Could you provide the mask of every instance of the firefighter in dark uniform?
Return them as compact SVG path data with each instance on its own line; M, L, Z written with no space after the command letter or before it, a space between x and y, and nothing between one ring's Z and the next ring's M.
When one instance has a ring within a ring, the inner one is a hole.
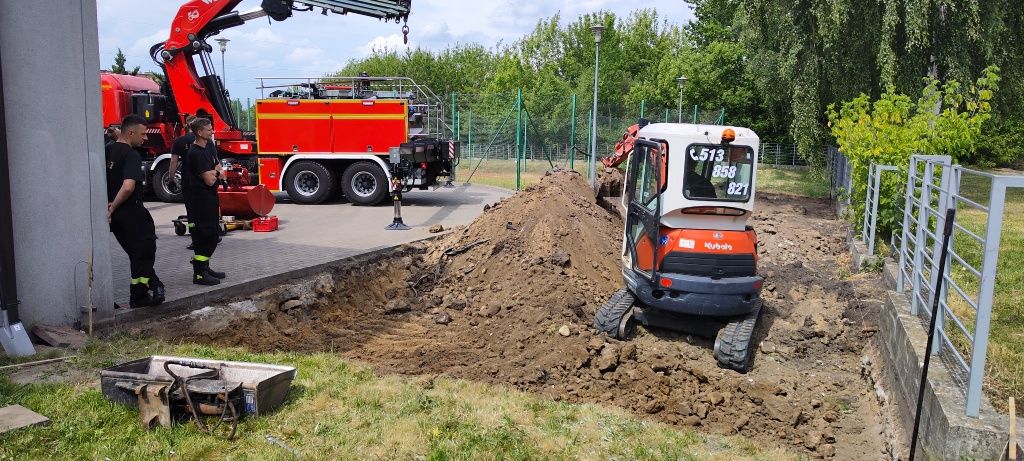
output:
M166 290L154 271L156 240L154 221L142 201L142 193L144 177L139 153L135 150L145 142L147 125L144 119L136 115L129 115L122 121L120 137L117 142L107 145L105 151L108 204L107 215L111 230L120 245L128 255L130 262L131 281L129 306L134 308L163 303Z
M195 136L195 140L184 158L182 172L183 193L190 220L194 226L191 233L194 253L192 261L194 273L192 283L202 285L216 285L225 277L224 273L210 269L210 260L217 246L219 235L219 201L216 188L221 184L223 172L213 139L213 130L211 120L204 118L196 118L190 126Z
M184 163L184 159L195 140L195 136L190 127L196 116L187 116L185 126L186 133L176 138L173 142L170 154L169 174L164 180L176 183L178 189L184 197L184 179L181 173ZM186 225L191 230L193 226L190 220L186 219ZM188 206L188 201L185 199L186 211L186 218L189 216ZM194 245L189 244L187 249L192 250Z
M189 127L196 117L189 115L186 119L186 129L188 132L178 137L173 141L170 160L169 169L170 174L169 180L178 181L180 186L181 173L180 170L184 158L195 140L195 136Z

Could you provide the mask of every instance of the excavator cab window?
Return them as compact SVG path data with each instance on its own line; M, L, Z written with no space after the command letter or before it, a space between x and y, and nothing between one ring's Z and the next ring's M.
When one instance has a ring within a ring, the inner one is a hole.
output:
M686 148L685 173L683 184L684 197L693 200L744 202L749 201L753 168L753 150L748 146L730 145L692 144Z

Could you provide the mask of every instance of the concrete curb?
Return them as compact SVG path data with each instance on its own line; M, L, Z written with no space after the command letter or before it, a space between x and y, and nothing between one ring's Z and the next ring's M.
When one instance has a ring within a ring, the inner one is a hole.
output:
M411 247L438 239L451 233L445 232L402 244L375 248L365 252L311 266L298 268L280 273L264 276L237 284L214 288L210 290L165 303L160 306L135 309L124 309L113 316L96 322L93 328L101 335L111 334L126 326L144 321L152 321L161 320L185 314L212 304L223 303L230 299L247 297L264 290L297 279L309 277L364 261L369 262L406 247Z
M967 417L964 410L966 403L964 395L954 375L960 370L952 371L947 363L938 356L933 356L925 389L918 449L929 459L945 460L978 459L1001 459L1008 439L1008 416L997 413L986 397L982 398L981 410L978 418ZM880 315L877 339L882 360L880 365L884 387L891 393L904 434L912 434L917 395L920 386L920 376L927 340L927 324L920 318L910 314L910 304L907 294L895 291L899 267L886 258L882 272L882 279L888 289ZM851 234L849 240L852 269L856 272L866 260L883 256L868 256L866 246ZM1023 420L1018 417L1018 427L1022 427Z

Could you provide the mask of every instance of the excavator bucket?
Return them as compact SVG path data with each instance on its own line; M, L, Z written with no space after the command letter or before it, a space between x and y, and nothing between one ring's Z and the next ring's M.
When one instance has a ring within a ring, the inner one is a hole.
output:
M389 20L407 19L411 5L411 0L298 0L294 2L316 8L321 8L341 14L353 13Z

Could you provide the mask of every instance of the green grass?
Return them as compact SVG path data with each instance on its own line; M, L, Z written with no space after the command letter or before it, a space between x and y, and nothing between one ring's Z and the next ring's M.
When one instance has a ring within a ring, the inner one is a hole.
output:
M757 191L779 193L817 198L827 198L829 194L829 185L826 178L822 177L820 173L805 169L789 169L771 168L763 165L758 167ZM516 190L516 166L514 160L480 160L463 159L457 170L457 182L464 182L475 169L470 181L475 184L480 184ZM520 180L520 187L524 188L539 181L546 171L552 168L546 160L532 160L521 163ZM574 169L585 175L587 174L586 160L574 162ZM553 162L558 168L569 169L567 162Z
M468 177L471 183L499 187L512 190L516 190L516 162L512 160L496 160L462 159L456 171L457 182L465 182ZM540 181L544 174L551 169L551 164L546 160L528 160L520 163L520 189ZM587 176L588 168L586 161L577 159L573 164L574 169ZM553 161L554 165L562 169L570 169L567 161ZM598 164L599 169L604 167Z
M53 369L67 378L65 382L16 385L5 375L0 377L0 405L20 404L52 419L52 425L20 429L0 436L0 460L83 459L258 460L323 459L449 460L614 459L730 460L739 459L784 460L797 458L779 449L765 450L741 438L708 436L641 419L619 409L556 402L500 387L452 379L406 378L376 375L366 366L347 362L330 353L310 354L287 353L253 354L238 348L217 348L200 345L170 345L146 339L120 337L107 341L93 341L75 358ZM242 420L238 439L231 442L202 433L191 423L150 430L141 429L135 409L108 402L98 389L98 370L103 367L153 353L286 364L298 367L298 376L282 408L270 415ZM286 446L268 443L268 435Z
M757 191L778 193L816 198L829 198L829 184L827 178L823 177L822 173L808 169L791 169L773 168L761 165L757 169Z
M1024 297L1024 218L1024 189L1008 189L1007 199L999 248L998 270L993 299L993 315L990 327L990 340L986 365L985 390L993 405L1005 411L1008 397L1024 395L1024 313L1021 309L1021 301ZM983 248L976 240L959 230L954 233L954 248L960 256L978 270L982 267ZM987 206L991 182L988 178L964 174L960 191L965 197ZM985 236L987 213L961 203L958 209L957 220L962 226L981 237ZM953 280L976 301L980 283L975 275L951 258L951 272ZM950 288L950 305L970 331L974 332L975 316L974 309ZM970 343L961 335L950 335L969 362ZM959 331L950 323L946 327L949 332Z

